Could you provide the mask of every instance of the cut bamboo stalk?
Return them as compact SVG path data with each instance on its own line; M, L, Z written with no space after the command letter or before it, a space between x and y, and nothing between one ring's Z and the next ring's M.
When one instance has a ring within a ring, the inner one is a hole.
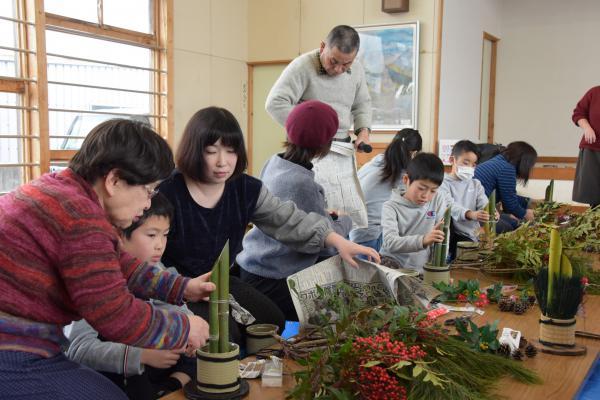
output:
M444 266L447 264L449 236L449 232L451 220L451 206L448 206L444 214L444 221L442 229L444 233L444 241L440 244L441 252L441 257L439 266Z
M229 250L229 240L227 240L219 258L219 284L218 288L219 296L218 310L219 324L219 353L230 352L229 331Z
M489 221L484 224L485 239L488 245L488 247L492 247L496 229L496 193L495 188L490 194L488 203L485 209L489 215Z
M217 353L219 350L219 311L218 306L219 294L218 290L215 290L210 293L209 302L209 353ZM216 260L211 273L210 280L217 288L219 285L219 276L220 258Z
M545 202L553 202L553 196L554 184L554 180L552 179L546 189L545 194Z

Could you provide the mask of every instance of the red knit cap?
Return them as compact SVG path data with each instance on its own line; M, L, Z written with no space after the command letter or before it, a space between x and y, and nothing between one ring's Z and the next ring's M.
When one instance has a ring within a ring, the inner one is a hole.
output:
M294 107L288 116L285 125L289 142L304 148L319 148L331 141L338 129L339 123L336 111L330 106L322 102L315 100L308 100Z

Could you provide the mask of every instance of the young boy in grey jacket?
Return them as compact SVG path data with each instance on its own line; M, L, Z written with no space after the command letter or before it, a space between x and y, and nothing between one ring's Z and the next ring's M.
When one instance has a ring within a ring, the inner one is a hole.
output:
M429 153L420 153L413 158L408 165L406 173L403 178L406 189L403 193L397 190L393 191L390 200L384 203L382 211L383 243L381 251L382 263L390 267L412 269L422 272L429 256L429 247L434 243L440 243L445 240L443 231L440 230L444 212L447 206L445 197L437 194L438 189L444 178L444 168L442 162L436 155Z
M83 319L73 323L68 334L70 345L66 353L69 358L100 372L116 384L133 400L145 400L156 399L170 392L177 390L189 381L196 374L196 363L195 358L186 357L183 353L184 349L176 350L162 350L138 348L119 343L106 341ZM158 193L152 200L151 206L142 217L121 233L122 249L140 260L160 266L160 260L165 248L168 233L173 212L173 208L164 195ZM185 305L178 306L151 299L151 306L159 308L175 308L189 315L193 315Z
M447 202L452 203L451 213L452 217L450 236L449 254L451 259L455 259L457 243L461 241L468 241L477 242L480 229L480 222L487 222L490 217L487 211L483 210L488 202L485 190L479 180L473 178L475 169L479 156L479 151L476 144L468 140L461 140L454 145L450 158L452 165L452 172L446 175L438 193L446 196Z

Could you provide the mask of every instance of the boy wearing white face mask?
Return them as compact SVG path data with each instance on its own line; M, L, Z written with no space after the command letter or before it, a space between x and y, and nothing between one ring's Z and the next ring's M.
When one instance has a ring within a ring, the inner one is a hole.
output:
M479 155L477 145L468 140L461 140L454 145L450 159L452 163L452 170L450 174L445 174L444 180L439 190L440 195L444 195L448 203L452 203L452 221L450 235L450 246L449 253L452 260L455 256L457 241L470 241L477 242L480 228L480 222L485 222L489 220L489 214L482 209L489 202L484 189L479 180L473 178L475 168Z

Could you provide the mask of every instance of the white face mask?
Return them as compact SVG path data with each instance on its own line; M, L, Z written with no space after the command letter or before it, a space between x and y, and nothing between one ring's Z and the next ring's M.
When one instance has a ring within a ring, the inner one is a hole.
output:
M459 166L458 165L456 174L459 179L462 180L469 180L473 178L475 169L474 167Z

